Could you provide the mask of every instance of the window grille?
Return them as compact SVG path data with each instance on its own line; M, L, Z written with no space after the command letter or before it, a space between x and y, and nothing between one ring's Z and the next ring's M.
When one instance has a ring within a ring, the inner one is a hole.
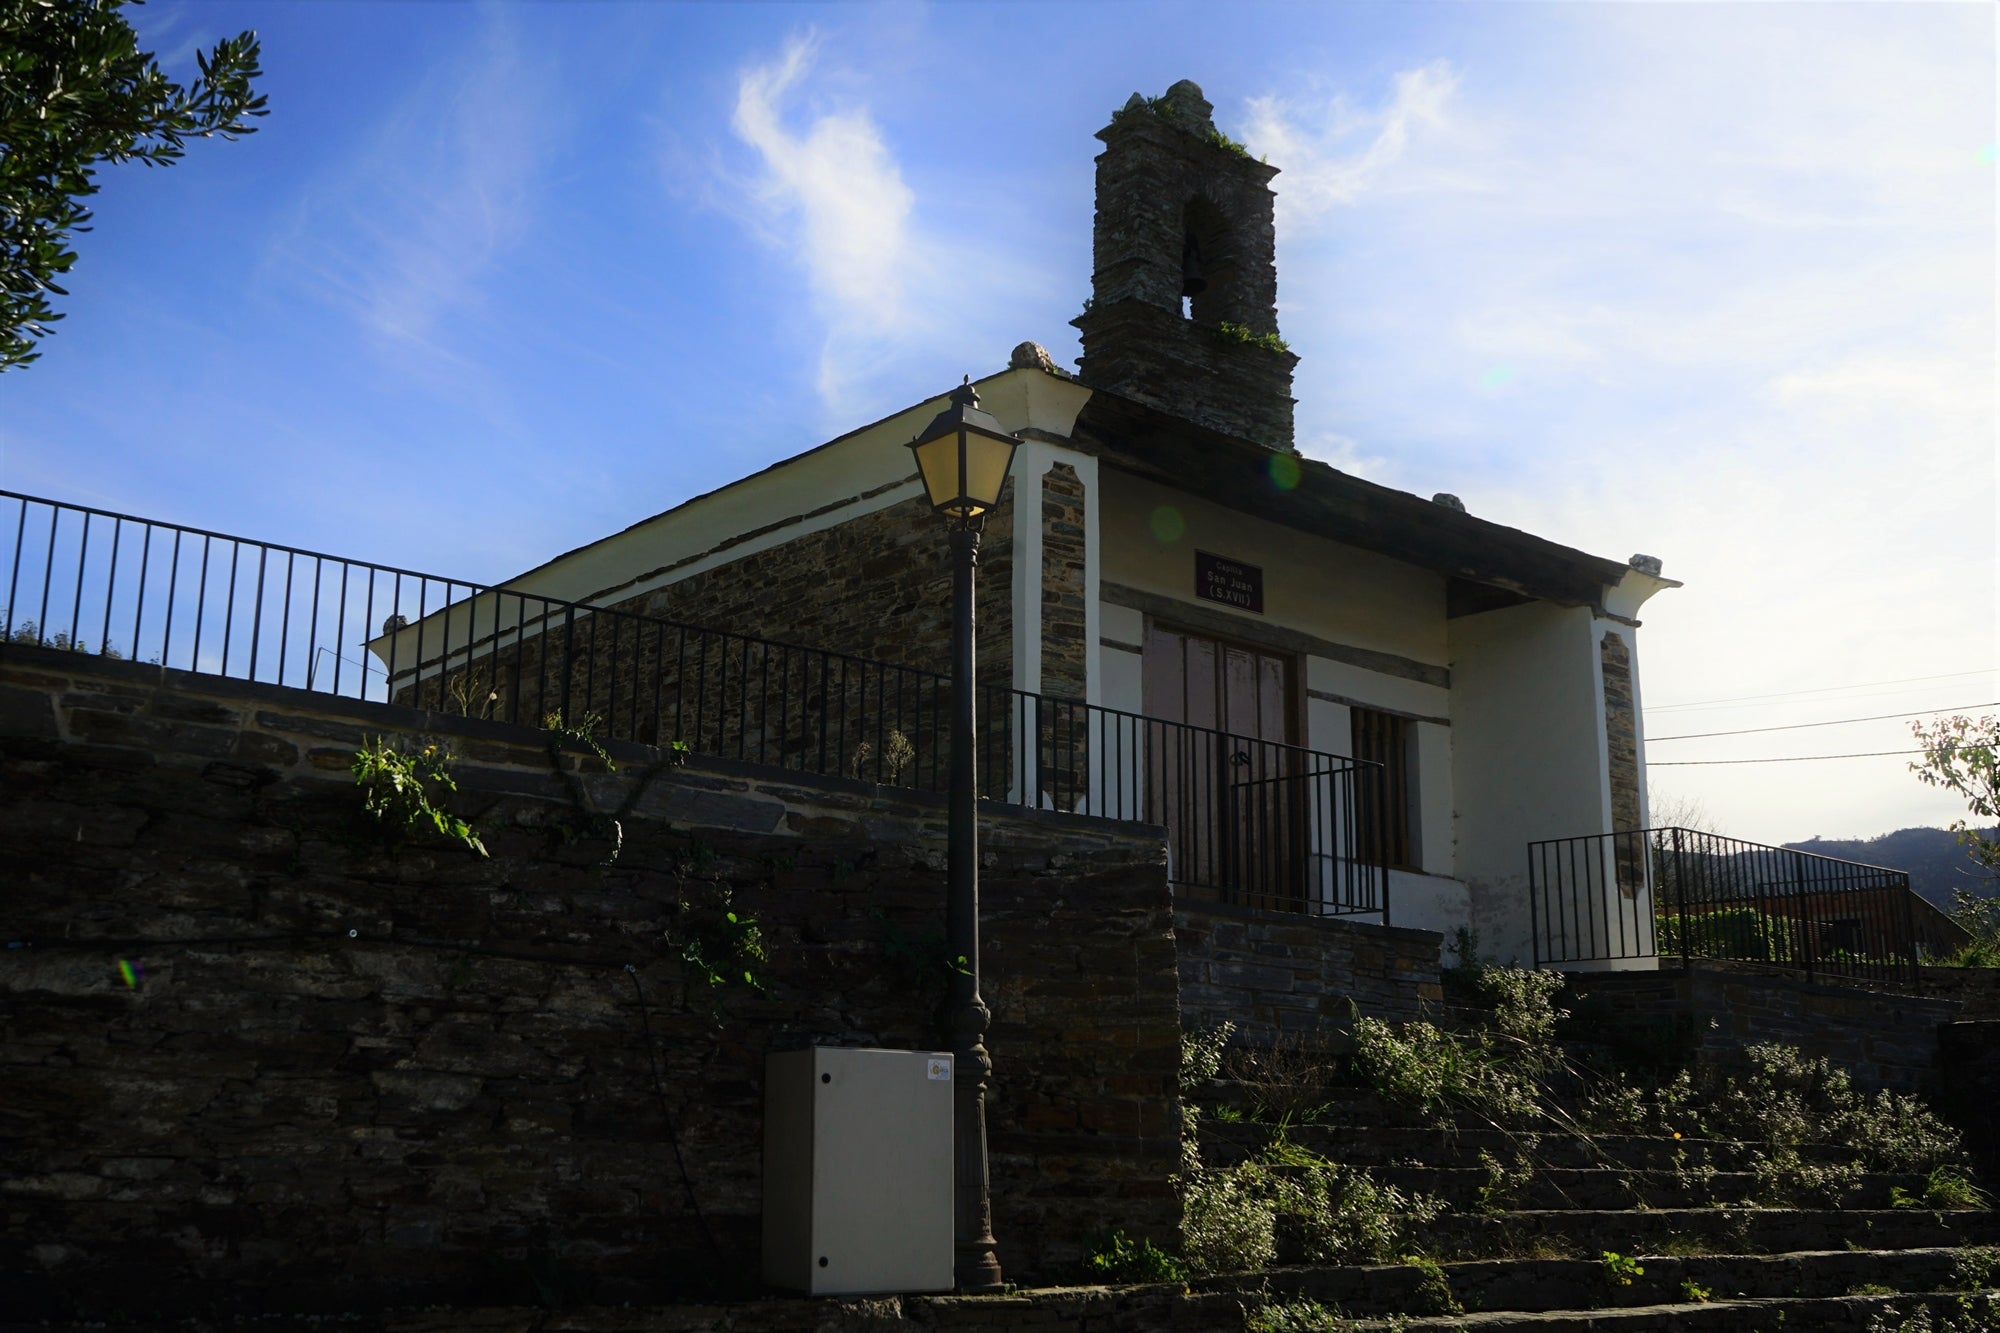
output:
M1414 869L1408 752L1411 722L1409 718L1358 707L1352 710L1352 753L1355 758L1380 765L1381 779L1379 791L1364 787L1361 797L1361 835L1365 859L1397 868Z

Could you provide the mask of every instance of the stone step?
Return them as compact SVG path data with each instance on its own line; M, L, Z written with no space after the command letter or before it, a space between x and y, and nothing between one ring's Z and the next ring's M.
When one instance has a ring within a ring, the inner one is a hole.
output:
M1610 1310L1598 1309L1476 1312L1439 1316L1359 1320L1342 1326L1353 1333L1478 1333L1485 1330L1525 1330L1529 1333L1783 1333L1868 1333L1884 1318L1894 1323L1919 1306L1942 1318L1958 1313L1957 1301L1951 1296L1902 1294L1889 1296L1791 1297L1666 1304Z
M1365 1166L1419 1163L1444 1166L1473 1166L1483 1152L1507 1164L1524 1151L1537 1166L1580 1168L1595 1166L1671 1170L1679 1163L1691 1166L1708 1165L1727 1170L1745 1170L1752 1159L1769 1152L1769 1145L1717 1139L1642 1135L1545 1133L1529 1135L1503 1130L1307 1123L1276 1124L1203 1118L1199 1126L1204 1159L1224 1163L1256 1155L1282 1132L1290 1142L1329 1159ZM1802 1159L1811 1162L1845 1161L1854 1155L1850 1148L1815 1143L1797 1149Z
M1860 1210L1755 1208L1694 1208L1645 1210L1524 1210L1495 1214L1444 1214L1424 1227L1423 1244L1437 1255L1466 1258L1543 1253L1554 1256L1595 1256L1610 1247L1622 1252L1691 1254L1706 1253L1751 1255L1838 1249L1854 1243L1874 1250L1919 1249L2000 1243L2000 1213L1984 1211L1946 1212L1912 1209Z
M1504 1259L1449 1261L1434 1269L1412 1265L1369 1265L1277 1269L1199 1282L1200 1289L1254 1289L1270 1292L1273 1300L1307 1297L1352 1316L1437 1312L1436 1274L1441 1271L1455 1300L1469 1311L1537 1312L1707 1303L1700 1296L1723 1300L1842 1297L1863 1288L1926 1293L1954 1286L1959 1281L1959 1251L1950 1247L1904 1250L1834 1250L1757 1255L1652 1256L1639 1249L1621 1251L1636 1267L1613 1267L1600 1256L1574 1259ZM1702 1292L1692 1296L1685 1283L1696 1283Z

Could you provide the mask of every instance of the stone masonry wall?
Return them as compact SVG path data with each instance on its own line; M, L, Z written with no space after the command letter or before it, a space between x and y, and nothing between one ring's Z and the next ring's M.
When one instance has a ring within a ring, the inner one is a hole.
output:
M912 498L624 600L599 599L631 615L558 618L543 632L437 674L434 656L421 683L396 689L395 701L444 712L514 718L531 724L558 712L574 723L591 716L596 735L657 745L681 739L703 753L939 789L946 778L951 618L950 566L945 525L920 498ZM1004 692L1012 686L1012 488L991 516L981 548L976 601L977 667L991 714L981 744L995 773L1005 773L1010 752ZM910 747L898 771L896 734ZM520 608L508 606L500 613L503 630Z
M0 893L10 947L0 957L0 1284L14 1317L353 1310L401 1303L661 1302L754 1286L758 1271L762 1070L767 1051L817 1042L935 1048L943 987L943 803L920 794L710 760L674 768L639 746L613 746L618 771L571 753L557 776L541 732L51 651L0 648ZM1072 1268L1092 1233L1113 1225L1169 1241L1178 1215L1167 1180L1179 1157L1177 984L1163 853L1157 829L991 808L985 813L984 951L995 1073L990 1135L999 1254L1010 1279L1047 1280ZM490 860L434 835L384 838L347 769L354 749L376 735L436 742L458 755L456 808L477 823ZM758 986L702 986L683 952L691 943L725 959L725 910L757 920L768 949Z
M1630 666L1630 654L1624 637L1608 630L1601 639L1600 652L1604 694L1604 710L1609 759L1609 781L1613 830L1636 830L1645 826L1640 801L1637 740L1637 725Z
M1085 494L1083 485L1073 466L1057 462L1044 477L1041 507L1043 555L1041 582L1042 610L1042 648L1041 693L1046 697L1082 701L1086 698L1087 678L1085 616L1085 575L1086 539L1084 519Z
M1587 997L1603 1022L1662 1028L1677 1023L1691 1034L1696 1054L1725 1057L1759 1042L1784 1042L1832 1059L1865 1087L1911 1089L1930 1082L1938 1055L1938 1028L1955 1017L1960 1007L1955 1000L1879 993L1850 987L1819 984L1745 967L1699 963L1686 970L1569 974L1575 993Z
M2000 1019L2000 968L1926 966L1919 969L1924 993L1935 998L1957 1000L1963 1007L1958 1017L1965 1020L1986 1019Z
M620 603L628 610L946 674L950 673L951 577L946 525L919 496L755 553ZM1011 591L1013 508L1019 487L1012 486L989 516L981 543L976 599L977 665L983 679L994 682L1012 680Z
M1212 904L1179 904L1174 916L1179 947L1182 1024L1188 1032L1208 1031L1229 1020L1237 1025L1236 1041L1257 1047L1345 1026L1353 1013L1395 1020L1416 1019L1424 1002L1440 1002L1440 936L1434 932Z

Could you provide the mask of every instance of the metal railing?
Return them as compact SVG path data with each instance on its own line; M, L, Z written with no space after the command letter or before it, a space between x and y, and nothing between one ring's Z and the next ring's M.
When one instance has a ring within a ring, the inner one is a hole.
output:
M589 727L591 734L809 772L942 791L948 776L950 681L935 672L752 636L0 491L17 509L0 619L6 639L352 698L534 726ZM1382 779L1380 765L997 686L979 692L980 794L1005 803L1163 824L1169 832L1170 879L1188 895L1321 915L1384 912L1387 870L1369 858L1363 820Z
M1279 743L1021 691L982 692L980 715L981 792L1024 804L1164 825L1168 833L1169 877L1182 897L1317 915L1387 914L1387 869L1368 849L1381 845L1365 825L1366 811L1381 808L1382 765Z
M1914 898L1906 872L1682 828L1661 828L1543 841L1529 844L1530 902L1536 965L1610 962L1646 958L1731 959L1797 970L1809 979L1846 977L1915 985L1919 977Z

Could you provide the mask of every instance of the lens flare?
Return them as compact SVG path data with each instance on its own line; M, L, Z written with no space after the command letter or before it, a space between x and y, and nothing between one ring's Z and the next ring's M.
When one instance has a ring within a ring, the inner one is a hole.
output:
M1278 490L1285 492L1293 491L1299 485L1301 472L1299 460L1291 454L1275 454L1269 459L1268 470L1271 481Z
M1160 505L1152 513L1148 522L1154 539L1163 544L1170 544L1179 540L1186 533L1186 522L1180 511L1172 505Z
M118 971L122 979L128 988L136 988L142 972L138 966L129 960L121 958L117 964Z
M1498 389L1507 386L1516 377L1516 371L1510 366L1496 366L1486 369L1479 378L1481 386L1488 389Z
M1981 162L1987 164L1993 164L2000 159L2000 145L1989 144L1979 150L1978 157Z

